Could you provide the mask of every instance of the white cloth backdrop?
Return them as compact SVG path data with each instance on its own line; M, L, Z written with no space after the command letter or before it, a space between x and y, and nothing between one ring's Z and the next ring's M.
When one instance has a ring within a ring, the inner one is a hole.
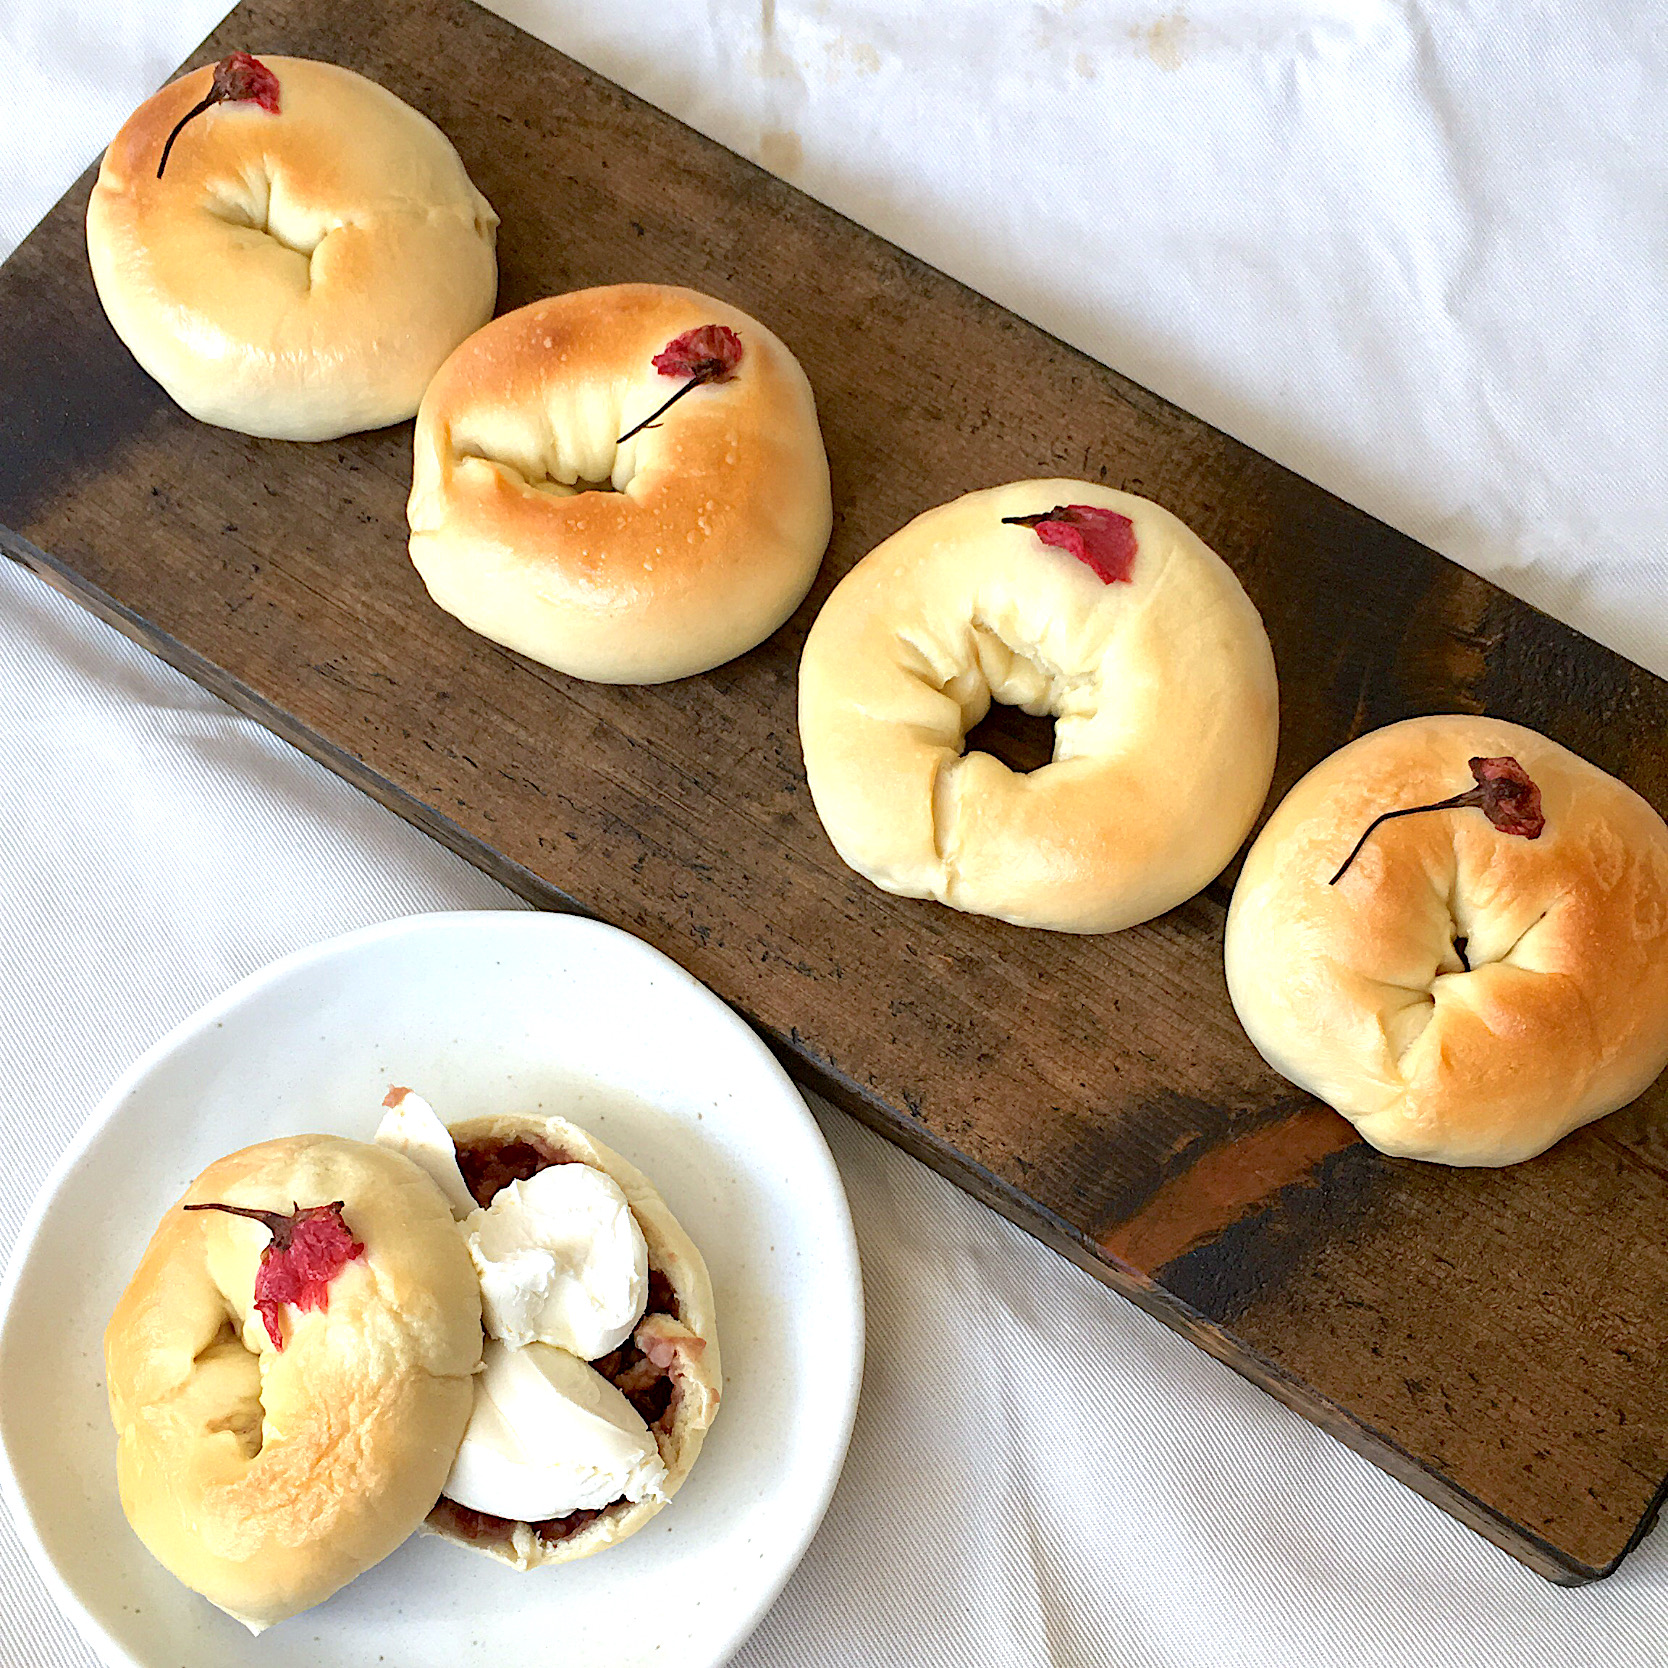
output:
M915 0L508 0L514 21L1264 451L1666 674L1668 379L1668 33L1654 7L1612 0L1539 7L1508 0L1155 0ZM1612 1581L1574 1593L1551 1588L868 1133L830 1112L824 1119L857 1215L870 1303L869 1374L846 1476L806 1563L738 1660L746 1664L1445 1665L1660 1664L1668 1650L1668 1541L1656 1534ZM119 1068L170 1024L267 959L350 927L420 909L516 906L496 885L9 566L0 576L0 1253L50 1163ZM0 0L0 253L18 240L219 16L222 0ZM60 1668L91 1662L0 1523L0 1665Z

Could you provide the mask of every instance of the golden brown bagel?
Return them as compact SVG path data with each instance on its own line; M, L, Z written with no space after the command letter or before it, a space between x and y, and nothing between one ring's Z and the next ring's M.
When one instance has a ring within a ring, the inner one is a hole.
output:
M442 1488L469 1417L482 1344L478 1280L444 1197L418 1165L381 1147L315 1134L268 1141L211 1164L164 1217L108 1324L104 1352L111 1412L118 1435L118 1481L123 1510L147 1549L175 1576L256 1631L321 1601L397 1547L421 1521ZM259 1223L215 1212L186 1212L185 1203L214 1201L279 1212L335 1201L364 1252L333 1278L326 1311L285 1310L283 1350L275 1349L251 1300L260 1257L271 1236Z
M705 1261L648 1179L630 1163L578 1127L558 1117L516 1114L468 1120L448 1126L460 1150L481 1142L538 1140L563 1159L585 1163L610 1175L623 1191L647 1243L650 1268L667 1277L680 1314L648 1313L633 1335L637 1347L663 1349L670 1358L673 1398L665 1421L651 1427L667 1470L662 1499L616 1502L576 1531L552 1543L540 1538L533 1526L471 1514L443 1499L427 1521L426 1529L522 1570L588 1557L637 1533L666 1503L688 1476L719 1407L722 1379L713 1294Z
M804 597L820 564L832 525L828 470L810 386L793 355L768 329L731 306L688 289L627 283L553 297L496 319L460 347L434 377L419 411L409 516L411 556L436 603L481 634L575 677L611 683L658 683L704 671L746 651L774 632ZM635 438L616 443L681 386L655 369L651 360L680 335L708 324L727 326L741 339L742 358L729 379L696 387Z
M840 858L884 889L1025 925L1086 934L1119 930L1176 906L1211 881L1249 833L1270 783L1278 735L1275 667L1259 615L1232 573L1181 521L1150 501L1087 482L1042 479L975 492L919 516L865 557L838 585L810 631L800 668L799 727L812 799ZM1132 521L1136 552L1128 580L1106 583L1082 561L1002 518L1047 511L1062 504L1109 510ZM963 743L994 700L1056 718L1053 762L1026 775Z
M261 60L279 79L279 111L274 115L249 102L218 104L183 127L160 180L156 170L169 131L209 87L211 69L196 69L145 101L110 143L89 202L86 234L95 284L112 325L140 363L187 412L204 421L259 436L315 441L410 418L433 372L458 343L491 315L496 290L495 213L471 183L453 146L431 122L379 85L336 65L276 56Z
M1272 815L1246 859L1229 912L1225 950L1228 989L1251 1040L1275 1069L1333 1106L1385 1153L1462 1165L1502 1165L1533 1157L1569 1131L1636 1098L1668 1062L1668 828L1641 796L1591 763L1531 730L1489 717L1446 716L1413 719L1369 733L1321 762L1299 782ZM1385 823L1374 832L1336 886L1327 884L1361 834L1380 812L1435 802L1472 787L1469 758L1514 756L1540 789L1545 830L1534 840L1499 831L1476 807L1424 813Z

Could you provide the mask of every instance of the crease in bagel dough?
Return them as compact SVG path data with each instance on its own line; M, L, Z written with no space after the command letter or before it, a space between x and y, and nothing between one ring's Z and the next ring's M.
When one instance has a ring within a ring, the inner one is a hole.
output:
M207 215L231 227L260 234L278 248L300 257L311 269L315 255L330 236L354 223L354 219L340 211L307 205L291 185L281 164L265 157L232 173L211 178L207 183L202 208Z
M1224 952L1230 995L1252 1041L1273 1067L1335 1108L1385 1153L1463 1165L1502 1165L1533 1157L1574 1128L1633 1100L1668 1063L1668 827L1633 790L1545 737L1500 720L1455 715L1411 720L1368 734L1315 767L1276 809L1247 857L1229 913ZM1478 809L1460 808L1385 823L1336 886L1327 883L1341 856L1379 811L1443 798L1466 780L1469 756L1515 756L1540 788L1547 826L1535 841L1498 832Z
M1035 481L985 490L927 512L878 547L843 579L813 626L800 667L800 735L814 802L839 857L885 890L1027 925L1079 932L1114 931L1163 912L1198 891L1225 865L1249 830L1271 780L1278 725L1273 659L1257 613L1229 570L1184 525L1152 502L1089 482ZM1071 501L1108 507L1136 523L1138 550L1132 581L1106 585L1081 563L1001 518ZM998 703L1055 720L1052 758L1035 770L1017 773L989 753L967 747L967 734Z
M306 268L307 287L311 287L313 279L313 260L317 251L336 228L328 228L308 243L292 242L273 228L265 214L240 203L222 200L207 209L210 215L236 230L249 232L267 240L281 250L296 257Z

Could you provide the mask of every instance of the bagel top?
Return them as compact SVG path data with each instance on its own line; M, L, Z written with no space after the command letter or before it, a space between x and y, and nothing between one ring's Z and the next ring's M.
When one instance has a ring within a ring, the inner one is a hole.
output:
M1574 1128L1633 1100L1668 1063L1668 827L1639 794L1584 759L1529 729L1488 717L1414 718L1367 734L1316 765L1275 810L1246 859L1229 911L1225 951L1229 993L1251 1040L1275 1069L1333 1106L1384 1152L1460 1165L1504 1165L1534 1156ZM1499 831L1477 807L1430 812L1389 821L1374 831L1336 886L1327 882L1380 812L1435 802L1472 788L1469 758L1513 756L1540 790L1544 829L1536 839Z
M302 1135L252 1146L210 1165L162 1220L109 1323L104 1346L110 1410L118 1435L118 1481L123 1510L145 1546L173 1575L256 1630L319 1602L389 1553L417 1527L442 1489L469 1417L483 1340L477 1277L446 1200L434 1181L412 1161L383 1148L328 1136ZM284 1348L276 1349L252 1300L256 1275L270 1234L260 1223L214 1211L186 1212L187 1203L215 1202L280 1212L340 1200L346 1225L365 1250L331 1279L325 1310L283 1310Z
M813 801L840 858L887 890L1026 925L1087 933L1126 928L1183 902L1222 870L1251 829L1271 780L1278 734L1276 671L1259 614L1229 568L1175 516L1146 499L1083 481L1038 479L974 492L919 516L872 551L837 586L810 631L800 670L799 729ZM1082 561L1003 518L1074 504L1114 511L1132 522L1137 551L1127 579L1106 583ZM994 699L1057 719L1052 763L1025 774L963 744Z
M193 417L254 435L312 441L401 421L415 412L428 380L449 352L490 316L496 292L495 213L471 183L452 144L429 120L373 81L333 64L276 56L261 60L279 80L279 111L271 114L252 102L220 103L184 125L160 180L157 165L173 125L209 90L213 68L197 69L156 93L132 115L106 150L87 212L88 249L97 290L112 325L142 366Z
M650 1311L637 1325L630 1347L667 1365L673 1396L664 1416L650 1427L667 1472L660 1498L614 1502L554 1539L543 1536L535 1525L487 1517L441 1499L424 1528L521 1570L588 1557L637 1533L667 1502L689 1475L720 1405L722 1376L715 1303L705 1260L648 1178L627 1160L577 1126L557 1116L502 1114L459 1122L448 1126L460 1150L479 1143L539 1142L560 1161L578 1161L608 1174L620 1187L647 1243L650 1267L668 1282L676 1313Z
M551 297L500 317L466 341L433 378L418 416L409 516L411 556L435 601L477 632L559 670L597 682L658 683L706 670L750 649L781 625L805 595L820 565L832 523L828 468L809 383L793 355L767 327L724 302L689 289L624 283ZM730 377L696 387L641 433L618 443L689 379L661 374L651 362L677 338L706 324L728 327L740 338L741 358Z

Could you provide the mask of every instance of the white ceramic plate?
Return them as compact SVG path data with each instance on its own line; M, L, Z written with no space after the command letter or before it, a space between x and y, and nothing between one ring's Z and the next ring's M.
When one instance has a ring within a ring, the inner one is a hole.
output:
M827 1148L804 1103L761 1041L718 999L661 954L619 931L575 917L500 911L424 916L358 932L285 959L240 984L157 1044L113 1087L48 1182L19 1243L0 1298L0 1466L10 1507L38 1568L93 1649L113 1668L428 1668L719 1664L737 1647L779 1591L820 1521L844 1458L861 1375L862 1288L847 1202ZM389 1083L412 1085L451 1120L507 1107L560 1112L592 1131L647 1172L706 1256L716 1293L725 1379L723 1406L696 1467L673 1503L632 1540L593 1559L521 1575L432 1537L418 1536L325 1604L255 1638L169 1577L142 1549L119 1511L100 1353L103 1325L159 1217L197 1172L220 1154L281 1134L320 1130L369 1139Z

